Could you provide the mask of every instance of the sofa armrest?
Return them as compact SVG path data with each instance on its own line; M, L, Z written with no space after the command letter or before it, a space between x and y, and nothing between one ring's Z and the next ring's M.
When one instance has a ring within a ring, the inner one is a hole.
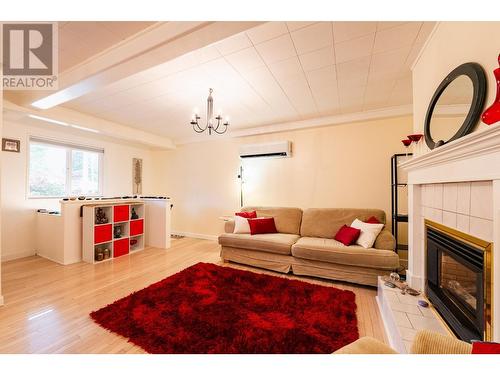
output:
M343 347L333 353L334 354L397 354L397 352L390 347L378 340L372 337L366 336L360 338L354 342Z
M234 233L235 221L231 219L232 220L229 220L225 221L225 223L224 227L225 233Z
M430 331L423 330L418 332L415 337L411 349L411 354L470 354L472 350L472 345L468 343L452 337Z
M396 241L394 237L389 230L384 229L380 233L376 239L376 240L373 247L377 249L388 250L392 250L393 252L396 248Z

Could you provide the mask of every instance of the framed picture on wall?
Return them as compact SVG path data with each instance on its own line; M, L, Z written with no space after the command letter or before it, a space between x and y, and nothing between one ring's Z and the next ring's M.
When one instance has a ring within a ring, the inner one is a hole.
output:
M142 168L143 160L138 158L133 158L133 194L136 195L141 195L142 193Z
M2 138L2 151L13 152L20 152L20 140L4 138Z

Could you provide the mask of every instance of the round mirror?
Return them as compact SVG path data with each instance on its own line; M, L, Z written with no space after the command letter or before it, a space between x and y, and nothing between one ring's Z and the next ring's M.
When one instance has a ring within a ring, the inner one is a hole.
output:
M481 113L484 102L486 90L486 78L483 70L478 64L472 63L468 63L460 66L451 72L441 83L435 93L429 105L425 121L425 137L427 145L432 149L447 143L471 132L478 121Z

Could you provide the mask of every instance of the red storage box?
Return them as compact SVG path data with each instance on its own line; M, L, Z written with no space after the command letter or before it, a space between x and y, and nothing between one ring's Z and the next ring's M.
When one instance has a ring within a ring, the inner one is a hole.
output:
M94 226L94 243L100 243L113 240L112 239L112 224L107 224L105 225Z
M143 234L144 230L144 228L143 219L139 219L130 222L130 235L132 236L136 235Z
M129 219L129 206L127 205L121 205L117 206L114 206L114 223L119 222L128 221Z
M126 238L114 241L114 253L113 255L115 258L124 255L128 254L129 250L129 239L127 238Z

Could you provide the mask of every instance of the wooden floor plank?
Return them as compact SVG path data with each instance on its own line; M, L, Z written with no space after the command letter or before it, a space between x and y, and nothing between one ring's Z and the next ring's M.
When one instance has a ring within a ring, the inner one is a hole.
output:
M63 266L36 256L5 262L2 266L2 282L5 305L0 308L0 353L143 353L142 349L130 343L125 339L100 327L90 319L89 313L199 262L209 262L231 267L280 276L353 291L356 295L360 336L370 334L382 341L386 341L375 299L376 292L374 288L363 287L350 284L276 273L235 264L222 263L219 256L219 246L216 242L189 238L173 239L171 248L166 250L152 248L104 263L95 265L83 263Z

